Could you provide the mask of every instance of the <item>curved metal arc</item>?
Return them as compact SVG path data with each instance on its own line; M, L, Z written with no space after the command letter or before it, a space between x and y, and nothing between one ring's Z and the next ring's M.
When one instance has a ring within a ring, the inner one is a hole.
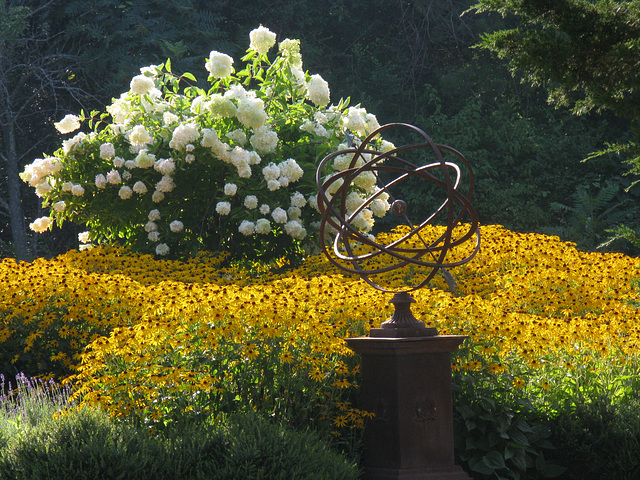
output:
M321 237L325 238L327 223L337 231L333 244L333 252L341 261L352 264L354 268L350 268L330 256L328 247L323 241L323 250L330 261L342 270L360 275L368 284L381 291L394 292L374 283L368 276L389 272L410 265L426 266L432 269L419 284L405 291L413 291L425 285L437 272L438 268L458 266L473 258L479 250L480 240L477 213L469 201L474 189L474 178L468 161L456 150L447 146L434 143L426 133L417 127L407 124L396 123L383 126L370 134L358 148L342 150L329 155L321 162L316 173L316 182L319 188L318 206L322 216ZM433 215L416 227L406 216L411 231L399 239L386 246L379 245L353 227L350 222L381 193L389 188L416 173L420 177L444 189L447 193L447 198ZM360 173L383 171L401 173L400 177L385 185L377 192L369 196L348 218L344 218L349 185ZM418 132L428 143L407 145L382 153L365 148L380 132L395 126L403 126ZM420 231L446 208L447 212L447 230L435 241L430 244L421 237ZM438 162L419 167L397 155L407 150L428 147L435 153ZM349 168L322 181L322 171L329 161L339 155L353 153ZM461 260L445 263L445 258L451 249L469 239L475 232L476 244L471 254ZM464 164L469 174L469 189L466 195L457 190L461 180L461 170L457 164L445 161L440 149L453 154ZM395 264L377 269L365 270L358 262L372 259L384 253L400 261ZM461 237L453 238L453 230L465 216L469 216L471 221L467 232ZM379 250L365 254L355 255L350 241L358 242ZM415 236L419 238L426 248L404 248L400 245ZM388 159L392 160L414 169L410 172L399 168L377 165ZM341 178L343 182L330 200L326 194L325 190ZM445 181L440 180L428 171L439 166ZM428 254L434 255L434 262L426 262L421 259ZM450 168L455 170L455 182L451 183ZM341 255L340 244L344 247L349 256ZM364 159L365 154L374 156L369 161ZM355 166L362 158L362 166ZM460 211L456 213L456 205L460 205ZM409 257L400 253L414 254Z

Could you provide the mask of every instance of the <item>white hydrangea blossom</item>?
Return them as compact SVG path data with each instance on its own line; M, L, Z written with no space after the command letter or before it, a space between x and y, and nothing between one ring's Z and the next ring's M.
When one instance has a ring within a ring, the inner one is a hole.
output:
M133 191L130 187L125 185L120 188L118 194L122 200L126 200L130 198L131 198Z
M285 232L293 238L298 240L302 240L306 237L307 233L306 229L302 225L302 224L295 220L291 220L284 225Z
M291 197L290 202L291 206L296 206L294 207L302 208L306 205L307 201L303 194L299 193L301 192L296 191Z
M251 210L257 208L258 204L258 200L256 196L254 195L247 195L245 198L243 203L246 208Z
M369 171L364 171L359 174L353 179L353 183L357 186L365 190L365 191L369 191L376 185L377 181L377 177L373 172Z
M30 223L29 226L31 230L37 233L42 233L47 230L48 230L51 224L51 219L48 217L41 217L33 221L35 222Z
M46 182L44 182L36 186L36 196L41 197L49 193L53 190L53 188L50 183Z
M287 212L280 207L276 207L271 214L273 220L277 223L283 224L287 222L288 218L287 217Z
M252 96L251 94L254 93L253 98L255 98L255 92L249 92L245 90L243 86L239 84L235 84L230 86L227 90L223 95L224 98L228 100L236 100L240 101Z
M264 104L263 99L247 97L247 98L240 100L236 112L237 119L245 126L254 129L258 129L265 123L268 118L267 114L264 109Z
M133 186L133 191L137 194L141 195L146 194L148 190L144 182L140 181L136 181L134 185Z
M82 132L80 132L70 139L63 141L63 152L68 155L72 151L78 146L82 144L87 137L87 135Z
M324 108L330 102L330 91L328 83L318 74L316 74L311 76L310 80L307 84L307 92L306 97L316 105Z
M261 25L259 28L255 29L250 32L250 49L256 51L260 54L266 54L270 48L274 46L276 42L276 34L271 31L267 28Z
M281 176L281 171L279 166L272 162L266 166L262 169L262 173L264 177L265 181L276 180Z
M238 188L236 184L232 183L228 183L224 185L224 194L228 196L234 196L237 192Z
M347 196L346 200L346 204L345 204L347 211L352 212L356 210L364 203L364 199L356 192L350 192Z
M249 165L257 165L261 163L261 159L260 155L256 152L254 151L250 151L249 154L249 159L248 161Z
M254 134L250 137L250 142L253 147L260 155L264 155L274 153L276 150L278 142L278 137L277 133L264 125L263 126L254 130Z
M213 116L224 118L230 118L235 117L236 113L236 107L234 103L228 98L219 94L215 94L211 96L211 97L207 105L208 109Z
M143 149L148 144L152 143L153 139L152 137L143 125L135 125L127 135L129 142L134 146L138 146Z
M300 52L300 41L296 39L286 39L279 43L279 50L291 65L299 69L302 69L302 58Z
M299 180L302 176L304 172L294 159L291 158L283 162L278 165L282 176L286 177L290 182L295 182Z
M263 215L267 215L269 214L271 210L269 205L265 204L262 204L259 209L259 212Z
M351 162L353 158L353 154L343 154L335 157L333 163L333 168L339 171L343 171L349 168Z
M226 137L230 140L231 140L236 144L242 147L246 146L247 138L246 133L241 129L236 129L226 134Z
M319 212L319 208L317 199L317 195L310 195L307 200L307 204L312 207L315 211Z
M71 188L71 191L72 195L76 196L80 196L84 195L85 191L83 187L81 185L77 184L73 184Z
M246 236L254 235L255 231L255 224L252 222L247 220L243 220L240 224L238 230L241 233Z
M141 74L134 77L133 78L130 83L130 90L134 93L140 95L144 95L148 94L151 90L155 88L155 84L153 79L145 75Z
M358 135L363 137L380 127L380 126L375 115L367 113L366 109L357 107L351 107L347 110L346 115L342 115L342 123L343 129L352 131Z
M223 53L215 51L210 51L209 58L205 65L205 67L213 78L225 78L229 76L233 73L233 58Z
M177 123L181 120L180 119L176 114L167 111L163 113L163 121L164 125L169 126Z
M97 188L101 189L105 188L108 182L107 179L104 174L99 174L95 176L95 184Z
M364 209L356 215L351 221L352 225L362 232L366 232L370 231L373 226L373 215L371 211L367 209Z
M78 116L70 114L67 114L62 120L54 124L55 127L60 133L65 134L70 133L76 130L80 127L80 121Z
M164 175L159 182L155 185L155 190L163 193L167 193L172 192L176 185L174 184L172 176Z
M195 142L200 136L199 128L196 124L192 123L181 124L176 127L173 132L171 141L169 142L169 146L177 150L184 150L187 144Z
M205 108L207 104L206 99L203 95L200 95L193 99L191 102L190 108L190 112L197 115L203 113Z
M389 210L390 206L388 202L384 201L380 198L376 198L370 203L370 207L372 212L376 217L380 218L384 217L388 210Z
M228 202L221 201L223 202L218 202L216 205L216 212L221 215L229 215L229 214L231 210L231 204Z
M64 201L58 201L52 205L52 209L56 212L60 213L64 211L66 207L66 202Z
M261 218L256 221L256 225L255 229L256 233L261 234L267 234L271 232L271 225L269 220L265 218Z
M170 248L166 243L162 243L162 244L157 245L155 251L157 255L164 256L168 254L170 252Z
M113 144L109 142L105 142L107 143L103 143L100 147L100 158L107 160L113 158L115 155L115 149Z
M145 224L144 229L146 232L150 232L157 231L158 228L156 223L155 222L150 220L150 221Z
M277 180L273 179L268 181L267 182L267 187L269 191L275 191L281 188L282 186L282 184Z
M148 220L151 221L156 221L160 219L161 218L161 214L159 210L158 209L154 209L150 211L148 215Z
M182 222L178 220L175 220L170 223L169 227L171 231L175 233L179 232L183 230L184 226L183 222Z
M381 144L379 149L381 153L387 153L395 149L396 148L394 144L386 140L382 140Z
M290 219L295 220L300 218L301 214L302 213L300 208L295 206L292 206L287 209L287 214Z
M292 66L291 71L293 75L293 82L296 88L297 93L301 95L305 95L307 86L305 73L301 68L297 68Z
M90 235L89 231L85 231L78 234L78 240L82 243L84 244L89 243L90 239Z
M173 158L167 158L165 159L159 159L155 161L153 166L155 170L164 175L170 175L174 173L176 167Z
M111 184L116 185L121 183L122 181L119 171L115 170L111 170L111 171L107 173L106 180L109 184Z
M113 166L116 168L121 168L125 165L125 161L123 158L116 156L113 160Z
M163 192L156 190L152 195L152 201L155 203L159 203L163 201L165 197L165 195Z

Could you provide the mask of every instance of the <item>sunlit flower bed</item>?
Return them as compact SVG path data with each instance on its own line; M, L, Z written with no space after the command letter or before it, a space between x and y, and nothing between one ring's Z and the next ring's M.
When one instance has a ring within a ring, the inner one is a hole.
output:
M0 364L4 373L51 374L69 379L80 402L104 404L114 415L136 415L148 422L170 421L177 414L257 408L299 422L328 422L335 427L361 426L365 415L352 402L359 364L345 345L344 336L364 335L391 315L390 297L366 285L361 279L340 274L320 255L308 258L301 267L270 274L224 267L224 257L204 254L187 262L160 260L114 248L101 247L81 252L72 251L52 259L19 264L6 258L0 264ZM451 272L457 281L456 292L450 292L442 275L436 276L431 286L415 293L414 314L443 334L463 334L472 337L456 360L456 370L483 370L511 380L516 387L526 387L527 372L542 368L571 370L587 363L592 370L603 360L608 364L635 365L640 339L637 304L638 260L620 254L584 253L552 236L516 233L491 225L481 227L482 249L475 259ZM536 387L552 388L554 378L547 377ZM389 281L402 283L402 275Z

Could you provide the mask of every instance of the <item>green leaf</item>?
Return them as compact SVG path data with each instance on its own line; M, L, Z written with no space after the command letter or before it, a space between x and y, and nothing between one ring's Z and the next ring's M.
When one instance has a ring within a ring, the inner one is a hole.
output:
M480 473L486 475L491 475L494 473L494 469L490 467L484 462L482 458L473 457L469 461L469 467L472 471Z
M503 455L499 452L494 450L486 454L483 458L483 462L490 468L494 470L501 469L507 469L504 459Z
M518 446L525 447L530 445L530 443L526 435L522 432L518 430L514 430L509 433L509 437L510 437L512 441L517 442Z
M523 472L527 470L526 456L524 452L525 451L520 450L510 459L510 463L514 465L516 469L523 471Z
M565 467L553 464L546 464L540 472L547 478L555 478L563 474L567 471L567 468Z

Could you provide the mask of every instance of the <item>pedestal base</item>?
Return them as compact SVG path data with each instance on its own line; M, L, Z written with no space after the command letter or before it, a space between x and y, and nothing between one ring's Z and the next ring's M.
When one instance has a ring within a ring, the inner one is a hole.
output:
M394 479L429 480L470 480L469 476L458 466L454 465L453 438L453 415L451 381L451 352L457 349L466 336L437 335L426 337L398 338L365 337L346 339L350 348L362 356L362 381L361 390L363 409L375 414L365 427L363 460L366 480L390 480Z

